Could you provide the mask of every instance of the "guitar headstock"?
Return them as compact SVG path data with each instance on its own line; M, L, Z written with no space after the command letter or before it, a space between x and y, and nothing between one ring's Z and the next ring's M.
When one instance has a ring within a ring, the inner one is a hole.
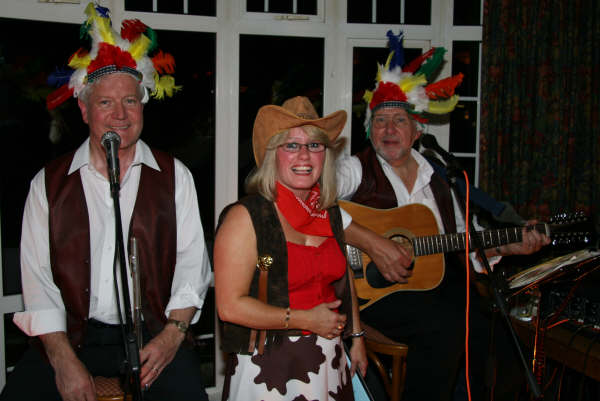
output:
M550 219L548 224L550 232L551 242L552 245L574 245L585 246L591 244L596 236L596 233L591 219L582 211L567 213L565 212L557 214Z

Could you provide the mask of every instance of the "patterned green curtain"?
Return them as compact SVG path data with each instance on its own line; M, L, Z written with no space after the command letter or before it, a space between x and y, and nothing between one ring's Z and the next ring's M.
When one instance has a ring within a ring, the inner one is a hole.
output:
M545 218L559 211L581 210L597 216L600 206L600 75L600 0L486 0L484 8L482 64L482 97L480 186L497 199L509 201L524 218Z

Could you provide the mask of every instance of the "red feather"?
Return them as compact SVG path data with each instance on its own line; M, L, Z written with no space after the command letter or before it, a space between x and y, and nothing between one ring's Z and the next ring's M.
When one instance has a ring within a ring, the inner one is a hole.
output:
M401 90L399 86L393 83L389 82L380 82L378 87L373 96L369 106L371 110L372 109L379 104L386 101L399 101L406 102L407 98L406 94Z
M48 110L52 110L67 100L73 95L74 89L68 87L68 83L66 83L48 95L46 99L46 105Z
M410 113L411 118L412 118L417 121L422 123L425 124L429 122L428 118L427 118L422 115L421 115L414 113Z
M160 74L174 74L175 63L174 58L170 53L163 53L160 49L152 59L153 64L156 71Z
M428 85L425 88L426 93L429 98L433 100L449 98L454 95L455 89L462 81L463 77L462 72L454 76L446 78L434 83Z
M121 36L126 39L130 42L134 42L138 37L146 31L148 27L144 23L137 19L129 19L131 20L126 20L122 22L121 32Z
M90 63L87 69L88 73L89 74L104 66L111 65L115 65L119 68L126 66L131 68L135 68L137 64L130 53L126 52L115 46L102 42L99 46L97 57Z
M406 67L402 68L402 71L405 72L413 73L420 68L420 67L425 60L432 55L435 50L435 48L431 48L430 50L418 57L411 61Z

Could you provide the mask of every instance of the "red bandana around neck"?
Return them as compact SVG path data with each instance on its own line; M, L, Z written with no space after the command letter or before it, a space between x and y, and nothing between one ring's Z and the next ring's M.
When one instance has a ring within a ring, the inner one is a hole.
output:
M300 199L287 188L278 182L276 182L277 188L277 193L276 204L279 210L294 229L302 233L315 236L332 237L333 233L330 226L328 210L318 210L319 206L320 190L318 183L312 188L306 202Z

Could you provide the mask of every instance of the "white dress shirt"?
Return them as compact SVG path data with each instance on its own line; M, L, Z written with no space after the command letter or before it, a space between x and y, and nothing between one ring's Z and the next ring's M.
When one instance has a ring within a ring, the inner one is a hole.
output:
M43 168L32 180L24 211L21 244L21 264L22 282L25 311L15 314L13 320L17 326L29 336L36 336L47 333L66 330L66 314L60 291L53 280L50 263L48 217L48 204L45 185L45 176ZM75 153L68 174L80 171L89 217L90 231L91 272L89 317L110 324L119 323L113 277L113 264L115 241L115 227L114 208L109 181L95 169L90 161L89 137ZM177 251L175 271L171 287L171 296L165 311L167 317L171 310L192 307L198 308L191 323L198 320L207 289L213 279L200 218L195 187L191 173L179 160L175 159L175 197L177 236ZM119 199L126 258L128 264L127 241L130 222L136 200L142 164L159 171L159 167L150 149L143 141L138 140L134 160L122 179ZM146 244L138 243L138 248L143 248ZM144 266L138 266L143 272Z
M410 193L399 176L395 173L391 165L378 155L377 156L384 173L393 188L397 200L398 206L402 206L413 203L423 204L431 210L435 217L440 235L444 233L444 229L440 213L430 186L431 179L434 169L422 155L412 148L411 153L418 165L417 176L413 188ZM337 190L339 199L349 200L354 195L362 181L362 166L360 160L355 156L346 155L339 158L337 162ZM457 232L465 232L465 222L461 211L453 192L452 196ZM478 260L471 258L475 270L481 273L484 269ZM351 218L347 214L343 214L344 229L350 224ZM501 258L494 257L490 259L490 264L497 263ZM482 229L475 223L475 229Z

